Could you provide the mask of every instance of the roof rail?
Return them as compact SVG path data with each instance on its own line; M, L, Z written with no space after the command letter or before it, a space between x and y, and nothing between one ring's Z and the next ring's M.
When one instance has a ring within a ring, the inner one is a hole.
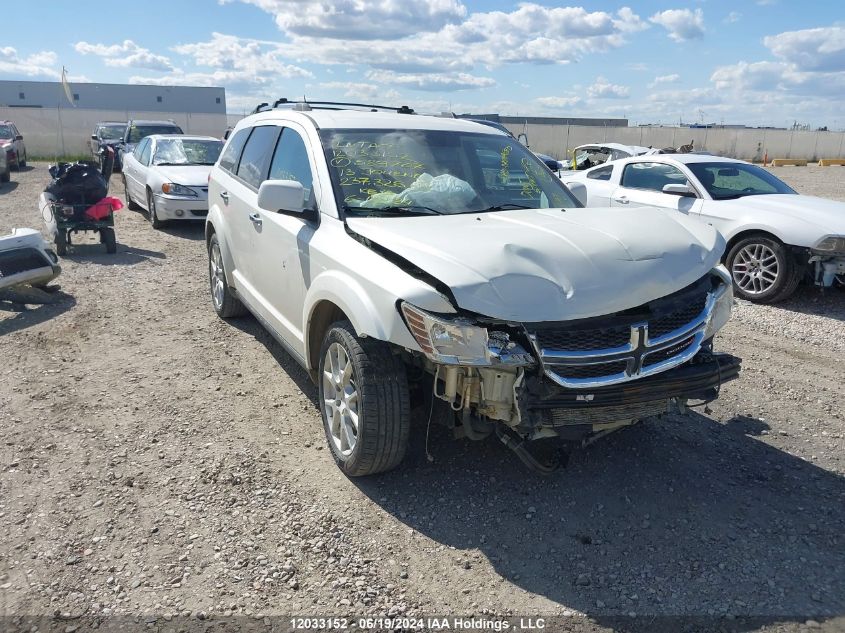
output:
M315 109L339 110L349 108L367 108L372 111L385 110L392 111L402 114L415 114L414 110L406 105L398 107L371 104L347 102L316 101L298 100L290 100L284 97L277 100L273 103L272 108L285 107L291 107L296 110L301 110L305 111ZM255 112L264 111L257 108ZM268 104L261 104L262 107Z
M269 110L270 108L267 102L262 102L254 108L254 109L251 113L251 114L255 114L264 111Z

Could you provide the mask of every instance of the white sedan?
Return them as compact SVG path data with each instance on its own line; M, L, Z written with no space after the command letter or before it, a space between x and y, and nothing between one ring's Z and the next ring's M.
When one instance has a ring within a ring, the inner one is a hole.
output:
M743 298L760 303L771 303L783 300L790 296L804 277L809 276L817 285L830 286L845 279L845 203L811 196L800 195L768 171L747 162L707 155L671 154L633 157L611 162L582 172L566 173L561 178L588 207L657 207L699 218L718 229L728 242L724 260L732 275L737 294Z
M208 176L222 149L223 142L213 137L178 135L154 135L146 137L139 142L132 154L126 156L123 168L123 177L127 206L131 209L146 208L151 225L157 229L167 220L204 220L208 213Z

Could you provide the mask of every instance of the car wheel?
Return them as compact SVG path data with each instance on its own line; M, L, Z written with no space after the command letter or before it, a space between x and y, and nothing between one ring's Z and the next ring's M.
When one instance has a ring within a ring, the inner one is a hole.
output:
M67 238L66 234L62 229L58 229L54 241L56 249L56 254L60 256L65 256L67 253Z
M216 234L212 234L208 244L209 264L209 277L212 302L216 313L222 318L230 318L244 315L247 311L243 305L233 294L227 282L221 250Z
M784 300L793 294L799 283L801 270L796 264L784 245L777 240L761 235L744 238L731 248L726 259L727 268L730 270L736 292L739 297L757 303L774 303Z
M407 448L410 426L410 399L405 367L386 343L370 338L359 338L348 321L333 323L325 337L321 349L319 368L319 395L325 435L335 461L347 476L357 477L392 470L402 461Z
M19 169L22 168L26 167L27 163L26 157L26 153L24 153L23 159L19 160Z
M100 229L100 235L101 243L105 244L107 253L112 254L116 253L116 237L114 229L109 227Z
M20 154L16 152L15 157L15 170L19 172L22 170L22 166Z
M11 178L11 171L10 167L7 166L6 170L5 171L1 176L0 174L0 182L5 183L6 183L10 182Z
M157 215L155 205L154 197L152 192L147 191L147 201L148 217L151 225L153 229L161 229L165 222L160 221Z
M140 210L141 208L131 197L127 184L126 178L124 175L123 177L124 195L128 209L136 211Z

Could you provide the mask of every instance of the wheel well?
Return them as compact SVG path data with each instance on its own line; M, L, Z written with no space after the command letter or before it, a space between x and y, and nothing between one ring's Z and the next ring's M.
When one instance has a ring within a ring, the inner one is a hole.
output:
M775 235L763 230L746 230L735 235L728 241L722 260L725 261L732 248L740 241L746 238L754 236L762 236L782 244L783 242Z
M344 312L336 305L329 301L324 300L318 303L312 313L308 323L308 348L306 351L311 369L312 377L316 376L316 369L319 364L319 356L323 338L330 325L335 322L348 319Z

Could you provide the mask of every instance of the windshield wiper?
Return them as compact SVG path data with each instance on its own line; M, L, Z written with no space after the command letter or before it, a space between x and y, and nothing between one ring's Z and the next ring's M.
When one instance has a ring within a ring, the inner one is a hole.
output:
M487 208L469 211L464 213L477 213L492 212L508 210L529 209L536 208L529 205L525 205L513 203L506 203L504 204L491 206Z
M432 208L418 205L401 205L381 207L376 207L354 206L344 205L344 211L360 212L377 214L378 213L384 213L392 215L442 215L443 213Z

